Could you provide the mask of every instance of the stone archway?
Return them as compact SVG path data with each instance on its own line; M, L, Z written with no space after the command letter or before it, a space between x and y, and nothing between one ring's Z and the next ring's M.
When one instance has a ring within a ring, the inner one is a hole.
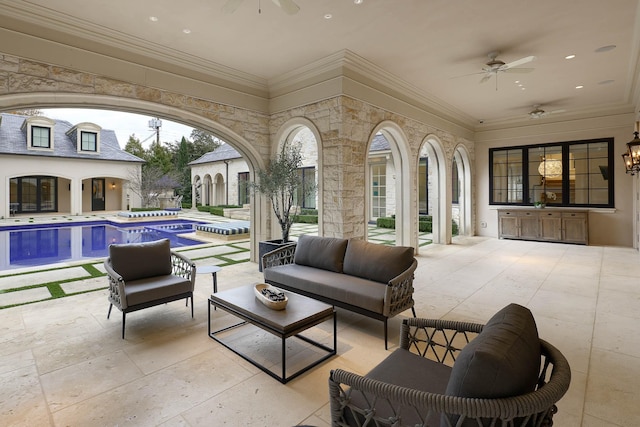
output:
M429 200L433 205L430 210L432 213L432 225L433 243L446 244L451 244L451 197L450 184L447 163L442 143L438 137L434 135L429 135L423 139L420 149L418 159L425 157L428 159L428 165L430 172L430 188L433 193L429 195Z
M417 230L415 222L411 220L412 214L410 207L412 203L412 167L409 160L408 140L401 128L395 123L391 121L384 121L376 126L370 136L366 152L367 154L374 137L378 133L382 133L389 143L395 175L394 185L395 195L395 215L396 245L418 247L417 240ZM369 163L368 158L365 162L365 186L366 192L365 213L369 211L371 200L370 194L371 182L369 171Z
M322 143L320 132L313 122L303 117L293 117L281 126L277 132L274 141L272 155L274 155L283 147L291 143L300 142L303 146L303 154L305 158L303 166L315 166L316 170L316 208L318 212L318 235L323 236L323 194L324 189L323 168ZM277 224L272 224L272 232L278 232ZM301 142L300 135L305 135Z
M12 81L0 91L0 111L34 108L105 108L154 116L204 130L233 145L245 158L251 175L255 177L255 171L263 167L270 145L267 115L186 95L139 84L122 81L49 64L13 57L0 65L0 71L5 72L5 81ZM257 197L251 208L251 259L255 261L257 254L257 242L268 238L266 202L261 197Z
M465 146L460 145L455 148L454 154L455 164L457 168L457 174L459 182L459 235L475 235L472 218L472 176L470 156Z

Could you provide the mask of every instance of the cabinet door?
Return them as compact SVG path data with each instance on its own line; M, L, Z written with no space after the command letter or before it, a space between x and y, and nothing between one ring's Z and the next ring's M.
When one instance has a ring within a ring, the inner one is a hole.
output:
M587 214L582 212L562 213L562 239L564 242L571 243L588 244L588 229Z
M560 212L550 212L543 210L539 213L540 225L540 239L547 241L560 241L562 238L562 216Z
M499 212L499 238L519 238L518 225L518 218L516 213L511 211L504 212Z
M534 240L539 238L539 217L537 212L523 212L518 215L520 230L520 238L525 239L532 239Z

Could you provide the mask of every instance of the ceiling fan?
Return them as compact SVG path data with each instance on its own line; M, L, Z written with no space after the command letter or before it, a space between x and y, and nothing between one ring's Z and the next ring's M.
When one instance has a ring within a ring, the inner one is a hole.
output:
M488 54L489 60L482 69L483 71L477 74L485 74L480 81L481 84L487 81L494 75L496 76L496 86L497 84L497 77L499 72L520 73L527 73L533 71L533 68L514 68L534 60L535 60L536 56L528 56L509 63L506 63L496 58L501 53L497 51L493 51Z
M290 15L296 14L300 9L298 5L292 0L272 0L274 4L281 8L284 12ZM222 9L223 13L232 14L239 7L243 0L227 0L225 4ZM261 13L260 2L259 0L258 7L258 13Z
M533 106L533 110L528 113L530 119L537 119L548 116L548 115L560 113L565 112L564 108L560 110L546 111L542 109L540 104L537 104Z

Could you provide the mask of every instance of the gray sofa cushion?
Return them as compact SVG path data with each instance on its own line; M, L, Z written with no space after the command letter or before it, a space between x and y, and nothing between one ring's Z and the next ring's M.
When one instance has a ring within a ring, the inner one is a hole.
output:
M162 275L128 282L125 288L125 292L127 303L130 306L157 300L164 298L173 296L193 291L191 281L180 276L170 275Z
M498 398L518 395L534 391L537 382L541 360L541 349L536 325L532 313L526 308L516 304L510 304L502 309L489 320L479 335L463 348L454 365L446 391L446 395L481 398Z
M295 252L294 261L296 264L314 267L339 273L343 273L343 263L348 241L345 239L326 237L322 237L306 235L301 235L298 240Z
M387 384L391 384L431 393L444 394L451 371L450 367L402 349L397 349L365 376L368 378L375 379ZM412 408L404 406L402 412L402 426L417 425L423 425L424 420L419 419ZM385 418L395 416L394 412L385 399L377 399L376 415ZM351 394L351 401L358 406L363 408L368 407L365 397L361 392ZM360 418L360 424L354 422L355 415L345 410L345 417L350 425L362 425L364 420L360 414L356 415ZM431 426L439 426L439 413L432 413L428 419L426 425ZM375 401L375 396L368 396L368 402ZM398 409L398 404L394 401L394 407Z
M264 269L264 280L281 284L284 289L297 289L301 292L307 292L363 308L382 315L386 285L357 277L297 264L289 264Z
M172 271L170 241L166 238L158 241L133 244L113 244L109 246L109 255L113 269L122 276L125 282L146 278L171 274Z
M343 273L383 283L387 283L408 269L414 261L414 250L412 247L394 246L388 246L367 242L357 239L349 239L344 259L344 264Z

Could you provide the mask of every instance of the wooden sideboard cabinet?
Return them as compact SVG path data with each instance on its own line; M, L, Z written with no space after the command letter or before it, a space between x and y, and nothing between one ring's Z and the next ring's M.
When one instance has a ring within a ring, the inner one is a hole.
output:
M549 208L537 209L498 209L498 224L499 238L506 239L532 240L581 244L588 245L588 211L569 210L558 208Z

